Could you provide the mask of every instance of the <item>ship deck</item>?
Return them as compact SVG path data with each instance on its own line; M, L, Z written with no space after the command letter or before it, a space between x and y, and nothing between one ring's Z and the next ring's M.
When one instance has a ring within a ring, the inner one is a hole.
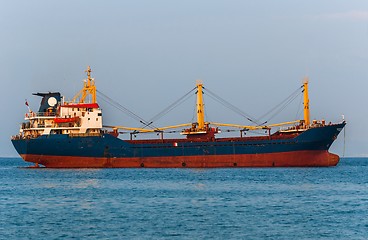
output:
M233 137L215 138L211 139L201 138L193 138L189 139L185 138L161 139L150 139L130 140L126 140L126 142L133 144L145 144L166 143L174 143L195 142L244 142L269 140L286 139L291 139L296 137L301 133L283 133L277 132L269 136L253 136Z

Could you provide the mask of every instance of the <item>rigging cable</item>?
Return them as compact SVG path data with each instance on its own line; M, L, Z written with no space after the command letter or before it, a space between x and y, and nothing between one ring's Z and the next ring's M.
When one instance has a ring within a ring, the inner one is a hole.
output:
M301 118L300 117L300 113L302 112L300 112L302 104L303 98L303 97L301 94L300 100L298 105L298 107L299 105L298 110L296 114L295 119Z
M183 103L189 98L191 93L196 89L196 87L192 89L183 96L167 107L159 113L153 117L149 120L149 124L143 127L143 128L150 125L154 122L156 121L171 111L178 106Z
M259 119L265 118L265 117L274 112L276 112L270 116L262 125L267 123L273 118L285 109L287 106L288 105L298 97L303 91L299 92L302 87L303 89L303 86L301 86L286 98L273 108L271 109L260 117Z
M344 134L343 138L344 136L343 150L343 157L345 157L345 150L346 144L345 146L346 140L345 142L346 134L346 124L344 128L344 131L343 136Z
M193 113L191 121L192 123L195 122L197 110L196 109L197 100L195 98L194 101L194 105L193 103L194 108L193 109Z
M279 111L274 113L266 122L266 123L272 119L286 108L289 104L295 100L295 98L296 98L299 96L295 96L295 97L291 99L282 106L279 110Z
M151 125L151 123L145 120L130 110L126 108L120 104L103 93L101 91L97 90L98 94L100 94L102 100L116 108L122 112L123 112L132 118L141 123L147 126ZM153 124L152 126L154 127Z
M243 111L237 107L230 103L225 100L208 89L204 87L203 87L209 94L207 95L216 101L220 103L226 107L232 110L245 118L249 121L257 125L260 125L258 120L252 117L248 114Z

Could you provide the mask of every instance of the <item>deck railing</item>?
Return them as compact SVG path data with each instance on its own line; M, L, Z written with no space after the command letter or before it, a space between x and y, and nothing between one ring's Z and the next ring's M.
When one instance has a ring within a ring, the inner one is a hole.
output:
M56 113L54 112L40 112L34 113L36 112L32 112L30 113L26 113L25 116L27 118L42 117L55 117L56 115Z

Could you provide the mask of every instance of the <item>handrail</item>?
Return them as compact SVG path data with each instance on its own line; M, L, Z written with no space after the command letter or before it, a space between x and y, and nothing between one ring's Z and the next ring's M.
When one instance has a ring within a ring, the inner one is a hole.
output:
M55 117L56 115L56 113L54 112L29 112L30 113L26 113L25 116L27 118L43 117Z

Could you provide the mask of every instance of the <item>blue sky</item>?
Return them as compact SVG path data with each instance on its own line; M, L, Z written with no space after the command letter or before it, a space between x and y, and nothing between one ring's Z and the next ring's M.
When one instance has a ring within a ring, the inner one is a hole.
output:
M202 79L206 87L251 115L260 116L285 98L300 86L304 77L308 76L310 80L310 102L312 118L335 122L341 121L343 114L348 123L346 130L346 156L368 156L367 140L368 130L365 123L368 118L366 107L366 95L368 71L368 1L331 1L323 0L301 1L290 0L270 1L161 1L79 1L1 0L0 5L0 69L3 92L0 96L2 113L0 143L0 156L18 156L10 143L10 136L16 134L27 110L24 102L26 98L33 109L38 109L39 99L30 94L34 92L59 91L69 100L81 89L85 66L91 65L98 89L145 119L149 119L194 87L196 79ZM156 124L160 126L190 122L193 116L194 99L189 101ZM208 118L213 121L247 124L238 116L212 105L211 101L205 97ZM140 125L134 120L102 103L105 124L115 124L135 127ZM275 122L295 120L298 107L291 107L276 117ZM330 150L342 155L344 138L342 134Z

